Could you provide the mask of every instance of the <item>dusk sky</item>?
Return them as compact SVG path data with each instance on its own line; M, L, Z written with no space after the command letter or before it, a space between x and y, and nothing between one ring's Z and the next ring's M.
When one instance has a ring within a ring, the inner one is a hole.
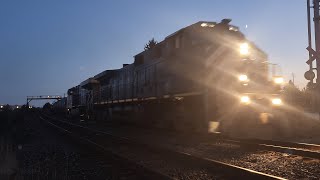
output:
M0 0L0 74L1 78L0 99L0 104L24 104L28 95L63 95L69 88L78 84L89 77L108 69L119 68L125 63L132 63L134 55L142 51L146 42L154 37L157 41L161 41L168 35L184 27L201 20L219 22L223 18L232 18L231 24L238 26L245 35L267 53L270 61L280 65L287 82L291 77L291 73L295 74L297 84L300 88L305 86L306 82L303 77L304 72L308 69L306 62L308 56L307 49L307 33L306 0L269 0L265 1L241 0L174 1L170 0L153 1L125 0L114 1L64 0L47 1L39 0L18 1L14 0Z

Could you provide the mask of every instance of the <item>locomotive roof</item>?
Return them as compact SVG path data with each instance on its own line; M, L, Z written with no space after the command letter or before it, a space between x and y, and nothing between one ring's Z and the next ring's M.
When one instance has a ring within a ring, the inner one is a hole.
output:
M108 76L112 76L115 72L119 70L120 69L115 69L113 70L106 70L94 76L93 78L97 80L104 78Z
M231 19L224 19L219 23L212 21L199 21L195 23L185 27L169 35L165 38L165 40L170 38L178 34L187 30L190 30L194 28L204 27L213 28L217 25L221 24L225 24L225 25L229 26L229 30L238 31L239 31L239 28L237 26L231 25L228 23L231 22Z
M238 27L231 25L227 24L232 20L228 19L224 19L220 22L222 23L219 23L211 21L199 21L195 23L180 29L177 31L165 37L165 39L158 43L156 46L158 45L158 46L164 43L164 41L165 41L176 35L185 32L183 31L192 30L194 28L205 27L202 25L206 24L208 28L216 26L218 24L224 23L228 25L231 29L230 30L238 31L239 29ZM145 50L135 55L134 57L141 55L148 50Z
M95 79L91 77L92 78L89 78L86 80L80 83L80 86L85 88L86 87L91 84L97 84L100 82Z

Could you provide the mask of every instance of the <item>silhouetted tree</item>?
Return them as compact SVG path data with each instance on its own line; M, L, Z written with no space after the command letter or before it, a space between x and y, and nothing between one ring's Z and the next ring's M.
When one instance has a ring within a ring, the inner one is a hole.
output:
M303 94L304 101L304 105L305 109L306 109L312 112L316 112L316 107L314 106L316 102L315 101L315 92L316 94L315 84L313 83L308 83L305 88L304 88L301 90Z
M145 45L144 50L148 50L154 48L158 42L154 40L154 38L150 39L152 40L148 40L150 41Z
M44 111L46 109L50 110L52 106L48 101L43 107Z
M291 80L290 80L287 85L284 86L283 93L285 101L291 105L295 106L299 106L302 107L305 102L304 98L304 93L297 88L293 83Z
M8 104L4 106L4 110L8 111L12 109L11 108L9 104Z

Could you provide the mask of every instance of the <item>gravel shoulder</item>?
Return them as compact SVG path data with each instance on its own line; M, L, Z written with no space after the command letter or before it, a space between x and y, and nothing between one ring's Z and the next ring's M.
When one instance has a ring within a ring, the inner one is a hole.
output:
M284 153L260 150L247 149L239 145L217 141L208 142L206 141L199 141L199 139L191 135L187 139L186 136L178 136L173 133L159 133L153 130L146 130L138 128L120 127L113 128L109 127L102 127L100 124L99 130L109 132L117 135L140 141L146 143L169 148L196 155L224 162L265 173L290 179L299 179L303 178L310 179L320 179L320 161L316 159L307 158L299 156L291 155L290 152Z
M95 180L116 179L147 179L148 175L144 174L141 166L133 164L118 158L112 154L103 152L92 148L92 146L78 142L71 138L67 138L64 134L59 133L55 129L45 126L43 122L35 115L27 115L24 119L21 125L20 141L16 145L15 158L16 156L17 164L16 171L14 176L18 179L59 179L80 180L91 179Z

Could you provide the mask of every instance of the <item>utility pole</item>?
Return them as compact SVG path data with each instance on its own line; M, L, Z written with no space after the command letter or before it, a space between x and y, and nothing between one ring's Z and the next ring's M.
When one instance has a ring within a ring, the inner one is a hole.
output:
M307 0L307 14L308 22L307 20L308 24L308 48L312 48L312 36L311 32L312 34L311 29L311 17L310 8L311 10L310 4L310 0ZM309 63L309 67L312 72L313 68L313 63L311 63L313 62ZM309 59L311 59L312 55L311 51L309 51ZM309 79L310 83L313 83L313 79Z
M318 87L320 82L320 77L320 59L319 55L320 51L320 28L319 19L320 21L319 12L319 4L320 0L314 0L314 19L313 17L314 23L315 40L316 56L317 56L316 59L317 77L316 82Z
M292 80L294 86L295 84L295 76L293 72L292 74Z

